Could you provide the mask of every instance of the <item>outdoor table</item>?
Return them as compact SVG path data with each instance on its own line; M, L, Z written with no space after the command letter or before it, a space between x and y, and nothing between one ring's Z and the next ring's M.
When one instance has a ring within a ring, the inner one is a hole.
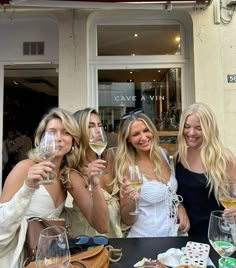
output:
M145 257L153 259L156 259L158 254L166 251L171 248L178 248L180 249L185 246L188 241L200 242L210 244L207 238L203 237L180 236L178 237L166 237L144 238L113 238L109 239L109 244L116 248L122 248L123 255L120 261L116 263L111 263L110 266L112 268L132 268L134 264L141 260L144 256ZM218 260L220 257L214 250L211 246L210 253L210 258L214 264L216 268L218 268Z

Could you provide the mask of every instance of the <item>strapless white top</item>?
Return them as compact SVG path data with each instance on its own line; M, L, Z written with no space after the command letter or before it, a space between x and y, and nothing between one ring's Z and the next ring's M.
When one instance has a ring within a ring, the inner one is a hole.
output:
M37 190L36 189L33 195L29 206L26 212L26 217L33 217L31 216L40 217L47 217L51 218L55 217L59 217L64 207L65 203L65 201L56 208L52 199L46 188L42 185L41 184Z
M141 189L139 203L139 211L137 219L131 228L128 234L128 237L150 237L167 236L171 236L173 232L176 227L177 211L178 197L176 194L177 186L177 181L175 177L173 169L171 169L171 174L168 183L165 184L159 181L155 180L148 179L144 177L143 182ZM161 150L163 156L168 163L169 163L164 151Z

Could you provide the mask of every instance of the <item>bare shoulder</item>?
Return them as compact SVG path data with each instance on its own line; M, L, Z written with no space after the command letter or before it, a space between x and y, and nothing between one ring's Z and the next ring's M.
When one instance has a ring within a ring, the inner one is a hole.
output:
M5 202L11 199L12 197L19 189L23 184L25 179L26 179L28 171L31 166L35 164L35 162L29 159L25 159L27 160L23 160L16 164L16 165L11 171L7 177L4 185L3 190L1 197L0 202Z
M72 169L74 170L71 170L69 174L69 178L71 182L72 188L76 187L78 185L86 185L88 180L79 173L79 171Z

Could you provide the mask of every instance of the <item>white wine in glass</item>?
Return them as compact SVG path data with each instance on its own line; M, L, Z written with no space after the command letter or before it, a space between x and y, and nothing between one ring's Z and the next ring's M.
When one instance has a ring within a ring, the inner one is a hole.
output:
M57 226L53 226L44 229L41 231L37 247L36 254L36 260L35 260L37 268L65 268L69 267L70 261L70 253L67 235L64 227Z
M107 139L105 131L103 127L91 127L89 133L89 145L92 150L97 154L100 159L101 157L101 156L107 145Z
M225 207L223 208L228 208L235 207L236 205L236 183L230 183L228 187L228 193L224 195L221 195L219 199L221 204Z
M129 187L130 187L136 192L138 192L143 182L142 174L141 174L137 165L131 165L129 166L129 170L128 179L130 184ZM129 213L131 215L137 215L139 211L138 210L138 203L136 198L134 198L135 206L135 210Z
M223 213L225 212L221 211L222 210L211 211L208 232L208 239L210 243L215 250L224 260L224 265L225 263L225 258L230 256L235 252L236 248L236 221L234 217L225 217Z
M51 131L47 131L42 135L39 146L39 151L42 158L46 160L52 160L55 155L57 151L57 138L55 132ZM50 184L54 182L55 180L55 174L53 171L52 173L48 173L46 178L45 179L40 181L39 184Z

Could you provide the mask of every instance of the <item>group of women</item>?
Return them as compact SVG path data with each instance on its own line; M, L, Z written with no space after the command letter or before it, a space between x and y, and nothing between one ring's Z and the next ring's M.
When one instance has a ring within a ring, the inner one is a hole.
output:
M155 126L148 116L141 110L133 111L122 116L120 122L117 148L108 149L104 155L103 159L98 159L96 154L89 146L89 130L102 125L96 110L89 108L84 109L72 114L62 109L56 108L43 117L36 131L35 140L35 148L29 152L29 158L18 163L7 177L0 200L0 262L5 267L22 267L24 259L24 245L27 227L27 218L32 216L53 217L64 217L69 221L74 235L82 234L93 235L100 233L112 237L121 237L125 234L129 237L139 237L184 235L187 231L190 235L207 235L207 230L210 212L220 208L219 196L227 191L229 182L236 182L236 162L235 157L231 151L224 148L220 140L215 116L209 107L201 102L191 105L182 112L179 128L178 143L178 151L174 157L175 167L175 172L169 160L168 152L160 147L158 133ZM55 156L50 162L41 157L38 148L39 142L43 133L48 130L52 131L57 135L58 148ZM144 179L139 192L132 190L128 177L129 165L137 165ZM52 171L57 174L54 184L43 185L39 183ZM64 208L68 192L73 198L73 208ZM131 215L135 205L134 199L138 200L139 206L139 211L137 215ZM236 207L224 211L236 215Z

